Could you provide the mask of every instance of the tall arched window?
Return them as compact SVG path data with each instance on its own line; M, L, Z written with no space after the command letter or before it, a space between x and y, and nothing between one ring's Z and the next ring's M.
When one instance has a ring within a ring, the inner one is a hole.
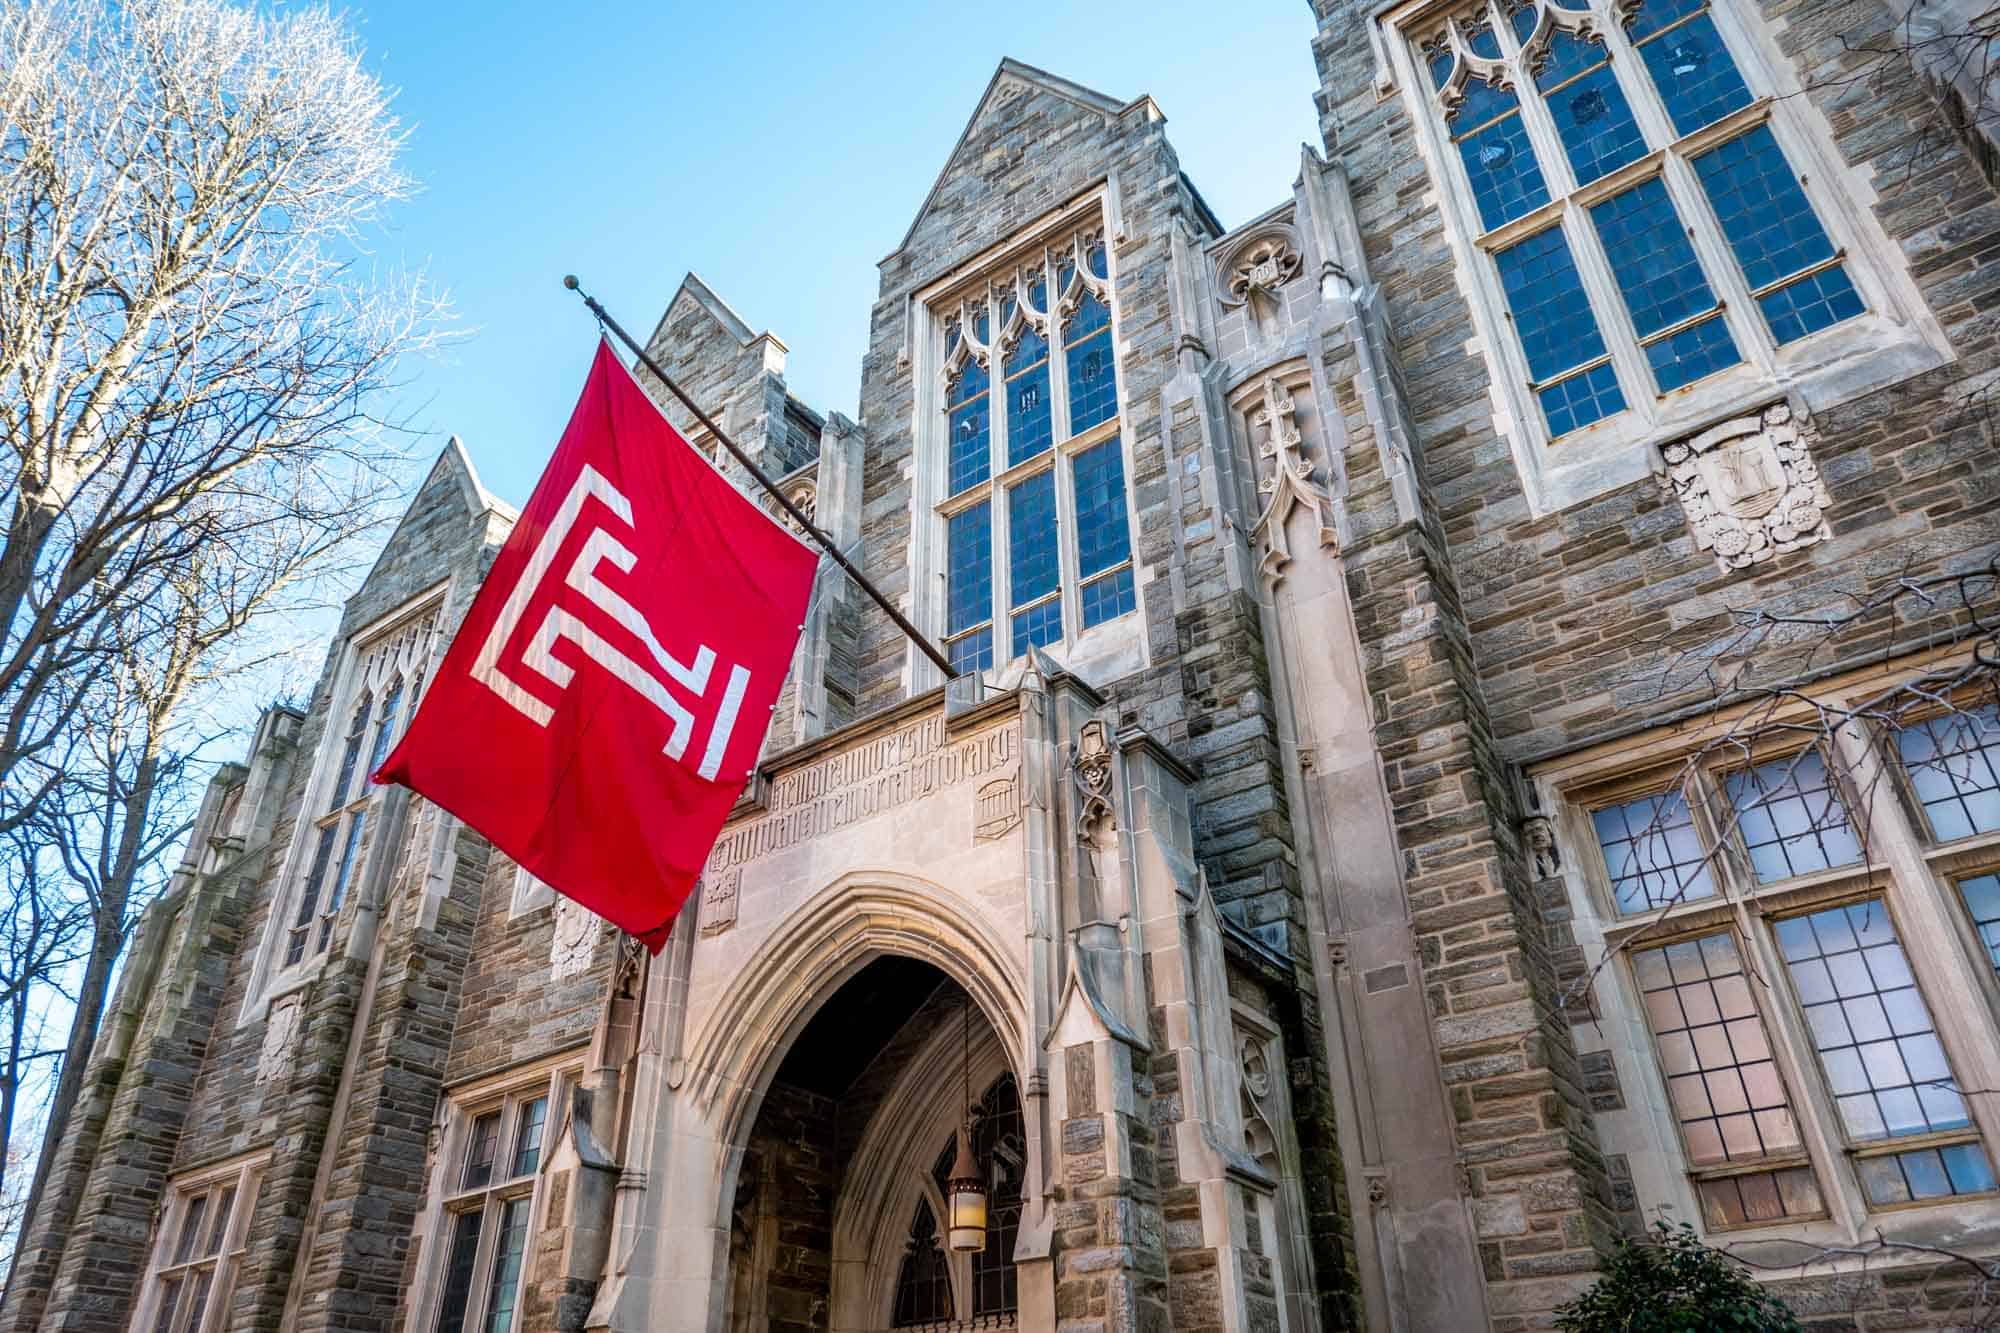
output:
M1010 1314L1018 1310L1018 1277L1013 1258L1023 1206L1023 1185L1026 1165L1024 1121L1017 1088L1012 1075L1003 1075L988 1091L981 1104L975 1126L974 1150L989 1191L987 1246L972 1256L973 1311L975 1315Z
M928 1202L920 1200L912 1221L909 1239L898 1272L893 1323L897 1328L947 1321L954 1317L948 1257L940 1246L935 1218Z
M945 643L956 668L977 671L1020 657L1032 647L1062 643L1136 608L1119 410L1108 250L1101 230L1084 229L986 271L934 309L942 336L943 405L946 433L943 461Z

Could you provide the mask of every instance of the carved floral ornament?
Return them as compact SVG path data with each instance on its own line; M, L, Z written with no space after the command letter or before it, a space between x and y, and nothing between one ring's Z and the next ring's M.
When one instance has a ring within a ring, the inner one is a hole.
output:
M1515 71L1503 56L1489 7L1484 2L1463 7L1418 41L1421 58L1435 90L1434 96L1449 121L1456 114L1470 81L1477 78L1501 89L1514 89L1521 74L1532 80L1545 66L1554 34L1560 29L1588 39L1600 30L1596 17L1585 8L1572 9L1542 0L1500 0L1499 10L1519 41L1525 71ZM1639 0L1615 0L1614 7L1622 23L1629 26L1639 14Z
M1712 551L1723 570L1741 569L1832 536L1824 514L1832 501L1810 452L1817 437L1809 422L1799 421L1788 404L1781 402L1662 447L1665 472L1661 483L1679 499L1699 548Z
M1298 276L1304 262L1290 228L1277 227L1268 231L1252 235L1234 249L1221 266L1222 286L1221 303L1226 307L1240 306L1247 302L1253 292L1272 294Z
M944 374L948 388L954 388L969 361L988 369L996 347L1004 360L1027 329L1047 340L1052 317L1066 324L1088 294L1102 301L1109 301L1108 267L1102 226L1080 230L1019 264L1013 271L975 291L965 293L941 311L945 342ZM1055 274L1056 295L1051 309L1049 273Z
M785 498L806 516L807 521L816 521L816 483L810 479L802 479L785 488ZM804 526L794 519L774 500L769 500L766 505L772 514L794 533L804 535Z

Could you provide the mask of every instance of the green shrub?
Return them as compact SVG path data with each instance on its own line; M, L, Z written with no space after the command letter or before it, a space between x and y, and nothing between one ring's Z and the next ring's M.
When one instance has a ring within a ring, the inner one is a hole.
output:
M1670 1228L1662 1222L1648 1241L1623 1240L1600 1280L1578 1299L1558 1309L1557 1329L1570 1333L1797 1333L1801 1327L1785 1305L1755 1282L1742 1267L1721 1252L1703 1245L1688 1225Z

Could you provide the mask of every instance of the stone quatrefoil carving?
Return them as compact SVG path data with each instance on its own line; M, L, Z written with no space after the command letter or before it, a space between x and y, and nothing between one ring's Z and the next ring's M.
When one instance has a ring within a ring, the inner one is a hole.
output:
M1824 514L1832 501L1809 448L1817 438L1810 424L1797 419L1789 405L1781 402L1663 446L1664 486L1678 497L1699 548L1712 551L1723 570L1742 569L1832 536Z
M1277 231L1253 238L1230 256L1224 276L1222 302L1225 306L1239 306L1248 302L1253 292L1274 293L1297 276L1303 264L1303 259L1289 232Z

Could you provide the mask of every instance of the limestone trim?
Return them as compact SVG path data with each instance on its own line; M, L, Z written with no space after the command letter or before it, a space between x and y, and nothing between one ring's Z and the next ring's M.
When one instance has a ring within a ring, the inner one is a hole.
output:
M336 648L318 748L300 798L286 851L272 880L271 901L236 1024L241 1027L265 1018L272 1000L305 986L317 975L330 948L336 923L381 858L399 853L382 835L389 830L383 815L390 793L367 782L367 769L409 723L450 639L446 619L450 581L433 584L384 615L354 630ZM311 919L301 920L303 900L310 891L317 899Z
M1816 411L1907 378L1952 359L1950 342L1913 283L1905 258L1868 207L1876 196L1863 173L1845 165L1789 64L1744 0L1713 0L1710 9L1730 55L1759 101L1690 136L1678 136L1644 78L1644 62L1626 37L1618 0L1541 7L1560 21L1599 34L1612 52L1611 67L1631 75L1623 87L1649 144L1669 146L1577 189L1552 123L1537 104L1523 109L1535 156L1548 174L1551 202L1490 232L1481 225L1443 114L1470 72L1510 71L1520 45L1507 23L1492 25L1503 49L1500 61L1473 55L1446 11L1467 9L1420 0L1387 10L1396 80L1417 126L1419 150L1436 185L1456 275L1486 361L1496 426L1507 437L1532 510L1538 517L1634 482L1647 476L1657 445L1768 401L1776 385L1790 385ZM1769 125L1867 307L1863 314L1779 347L1764 327L1755 295L1747 285L1716 225L1687 158L1693 153L1759 125ZM1583 210L1645 179L1666 183L1744 361L1665 394L1655 391L1615 277ZM1551 227L1562 228L1610 353L1627 408L1552 440L1489 252ZM1458 58L1441 100L1426 72L1423 45L1442 36ZM1558 20L1544 16L1530 39L1543 44Z
M1267 587L1276 585L1294 558L1290 528L1293 514L1303 509L1310 518L1309 532L1314 534L1319 548L1337 552L1336 505L1320 484L1299 423L1298 396L1312 400L1311 369L1301 362L1278 367L1259 378L1251 397L1240 389L1234 399L1248 430L1263 505L1250 534Z
M1610 1058L1626 1094L1597 1117L1605 1151L1627 1157L1641 1211L1662 1209L1755 1254L1764 1241L1838 1246L1881 1230L1890 1241L1913 1239L1948 1216L1962 1243L1977 1252L2000 1244L2000 1190L1904 1203L1871 1198L1863 1181L1890 1156L1950 1143L1977 1143L1991 1162L2000 1137L2000 1082L2000 981L1958 889L1959 880L2000 869L2000 832L1947 843L1934 840L1908 793L1894 738L1843 730L1815 747L1839 798L1839 819L1861 849L1853 860L1785 877L1759 873L1744 842L1742 800L1726 784L1738 764L1790 763L1798 740L1748 744L1719 762L1699 749L1710 729L1682 725L1672 737L1635 736L1626 747L1601 746L1572 761L1554 761L1532 776L1554 836L1543 854L1573 911L1576 964L1598 1017L1572 1027L1580 1054ZM1908 965L1966 1109L1967 1127L1924 1135L1877 1137L1850 1134L1835 1070L1822 1058L1800 986L1777 935L1780 923L1839 905L1878 903ZM1719 1166L1695 1159L1684 1142L1669 1067L1647 1009L1648 986L1637 971L1634 955L1716 936L1732 940L1799 1131L1797 1147ZM1613 892L1614 856L1600 846L1594 812L1677 785L1684 790L1711 890L1659 908L1621 915ZM1823 1210L1762 1225L1733 1216L1708 1193L1719 1179L1748 1169L1793 1170L1810 1170ZM1882 691L1883 673L1872 671L1813 688L1812 696L1843 708ZM1927 673L1934 662L1901 665L1912 678Z
M227 1324L234 1281L243 1255L262 1177L272 1157L268 1149L189 1171L167 1182L154 1223L150 1256L129 1329L137 1331L163 1329L173 1333L216 1333Z
M1679 500L1699 547L1712 551L1724 571L1743 569L1826 539L1833 534L1825 515L1832 501L1812 454L1817 437L1809 422L1798 419L1788 403L1780 402L1665 446L1663 486Z
M1019 963L971 904L940 884L902 873L864 870L845 874L795 908L730 987L724 1003L688 1045L682 1092L707 1109L724 1142L737 1143L747 1134L763 1092L785 1051L824 1001L873 958L892 953L930 961L971 995L985 1018L1013 1049L1025 1051L1028 1026L1027 986Z
M458 1242L457 1219L481 1216L471 1251L473 1278L463 1313L464 1327L481 1327L508 1225L518 1220L522 1258L513 1295L518 1310L519 1284L528 1280L536 1236L551 1223L546 1177L561 1135L570 1100L568 1092L584 1078L584 1051L572 1050L459 1083L443 1092L432 1127L425 1202L412 1233L421 1258L408 1298L414 1328L433 1328L439 1320L445 1273Z

